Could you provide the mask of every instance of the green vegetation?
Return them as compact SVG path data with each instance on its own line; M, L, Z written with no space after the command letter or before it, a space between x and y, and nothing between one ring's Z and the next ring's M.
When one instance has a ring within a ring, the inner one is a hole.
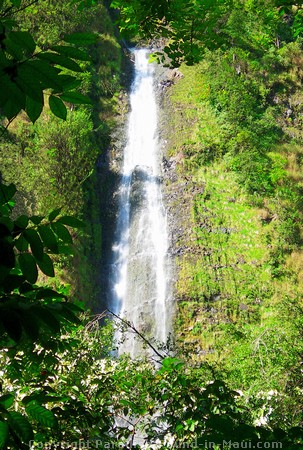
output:
M17 2L7 14L4 5L2 16L5 33L2 39L10 39L6 44L7 53L1 70L11 74L2 90L8 93L11 85L20 90L20 102L16 107L25 109L14 119L18 111L13 110L14 116L8 113L8 109L2 108L2 112L9 120L0 137L2 151L0 155L2 179L7 183L14 182L18 191L15 213L46 215L51 209L62 207L66 213L89 218L85 234L78 237L73 264L69 264L71 259L66 257L60 264L60 276L67 284L73 279L72 291L77 293L77 297L91 305L96 304L99 294L97 266L101 253L102 218L99 212L99 200L96 196L99 181L95 173L96 159L108 148L110 128L118 109L118 93L121 88L120 81L122 62L122 53L114 37L113 27L106 8L100 3L78 10L79 5L56 1L39 1L32 4L28 2ZM24 48L27 42L24 38L21 44L16 38L23 32L33 44L29 49ZM39 98L40 104L32 111L27 109ZM32 67L34 62L39 68L37 74ZM16 80L13 76L15 69L20 77ZM17 22L7 24L8 18ZM20 44L20 51L13 46ZM25 65L30 65L23 74ZM81 106L89 102L92 106ZM27 107L23 105L22 94Z
M250 404L255 417L269 413L267 419L268 425L302 424L302 398L300 369L302 350L301 318L302 314L302 192L301 75L296 63L302 59L301 31L297 28L302 12L299 6L275 6L274 2L242 2L238 9L234 3L224 17L218 38L224 41L218 50L217 41L198 44L200 53L197 59L198 63L189 67L183 63L180 68L183 77L170 89L167 107L171 118L167 135L169 156L178 161L179 177L187 179L187 197L190 203L179 223L188 224L177 245L188 250L178 259L179 275L177 283L178 307L175 329L179 352L191 361L211 363L231 388L243 391L242 402ZM181 48L178 60L189 62L193 56L192 50ZM177 63L171 48L172 39L168 37L167 53ZM228 41L233 43L229 48L224 46Z
M179 162L180 176L188 180L184 210L189 213L179 221L190 225L178 243L189 250L179 259L178 304L175 357L162 349L156 352L157 366L146 359L131 361L128 357L114 358L112 344L113 324L100 327L101 316L92 318L87 308L96 292L84 275L99 259L101 227L97 211L95 160L106 148L117 108L123 58L104 4L89 0L72 2L0 0L0 78L3 82L0 97L2 118L0 208L0 379L0 449L47 448L170 448L195 446L215 448L250 448L279 443L286 449L302 449L302 259L302 109L301 78L303 14L300 3L256 0L230 1L179 0L150 2L141 0L112 2L112 6L121 9L120 24L128 33L165 38L164 54L155 55L167 63L180 64L184 77L170 90L169 152ZM87 228L78 217L90 218ZM69 255L76 253L73 265Z

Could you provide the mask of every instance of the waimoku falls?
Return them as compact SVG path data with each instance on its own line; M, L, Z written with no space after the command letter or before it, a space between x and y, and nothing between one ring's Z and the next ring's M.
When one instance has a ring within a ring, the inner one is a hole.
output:
M147 49L134 49L133 53L135 60L135 73L130 95L130 111L128 120L127 143L124 150L119 189L118 211L114 245L113 243L110 280L111 286L111 302L110 307L114 313L132 323L137 330L149 339L165 342L170 329L170 308L171 298L169 282L168 236L166 216L162 200L161 185L161 154L157 126L157 106L154 85L154 66L148 62L149 55ZM120 353L129 353L132 357L142 353L142 343L135 338L134 333L128 332L119 348Z

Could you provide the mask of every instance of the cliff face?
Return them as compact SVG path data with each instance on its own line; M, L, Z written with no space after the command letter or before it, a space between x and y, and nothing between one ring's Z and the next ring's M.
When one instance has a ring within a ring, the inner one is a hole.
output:
M302 216L299 198L301 189L301 150L300 100L290 112L287 105L300 95L300 81L294 82L289 90L287 82L274 97L274 77L287 79L295 69L285 63L284 75L275 73L274 66L268 75L270 95L265 100L260 98L253 103L239 98L239 90L249 97L249 82L259 87L264 81L251 71L231 79L225 78L225 104L220 98L220 109L217 103L223 91L216 91L225 69L230 74L230 66L222 67L214 54L201 64L191 67L181 66L179 78L162 82L164 92L161 117L161 132L166 155L163 161L166 200L171 226L171 252L175 259L175 295L177 303L175 322L175 337L178 350L192 361L209 361L223 372L230 385L241 389L252 398L273 389L278 390L274 400L280 411L275 410L272 420L279 422L285 414L300 420L300 399L295 392L301 382L289 382L290 372L296 380L301 361L297 350L301 351L301 332L298 326L302 312L301 296L302 292L301 270ZM249 125L239 115L249 116L251 108L259 108L258 117ZM294 48L292 44L284 53L288 59L294 58ZM280 400L284 394L288 398L289 412Z

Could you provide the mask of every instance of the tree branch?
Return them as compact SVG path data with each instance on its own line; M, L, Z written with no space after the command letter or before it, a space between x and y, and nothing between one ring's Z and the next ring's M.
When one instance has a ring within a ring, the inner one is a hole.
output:
M136 334L149 346L158 357L162 360L166 357L160 353L143 334L139 332L131 322L127 320L122 318L113 312L108 309L107 311L113 316L119 320L124 324L126 325Z

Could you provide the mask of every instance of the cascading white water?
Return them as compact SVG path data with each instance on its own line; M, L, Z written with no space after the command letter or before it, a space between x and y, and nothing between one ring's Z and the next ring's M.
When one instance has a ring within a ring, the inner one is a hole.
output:
M119 204L116 231L116 239L113 249L113 257L111 281L112 285L112 298L111 307L115 313L128 320L141 332L149 338L153 337L165 343L168 332L169 324L167 311L168 295L168 274L167 253L168 243L166 217L162 202L160 177L161 173L160 152L157 135L157 108L154 87L154 68L148 61L148 51L144 49L133 50L135 58L135 78L131 89L130 104L131 108L128 126L127 144L124 150L124 158L121 182L119 189ZM126 352L134 356L141 352L141 346L132 334L128 334L126 340L120 347L119 352Z

